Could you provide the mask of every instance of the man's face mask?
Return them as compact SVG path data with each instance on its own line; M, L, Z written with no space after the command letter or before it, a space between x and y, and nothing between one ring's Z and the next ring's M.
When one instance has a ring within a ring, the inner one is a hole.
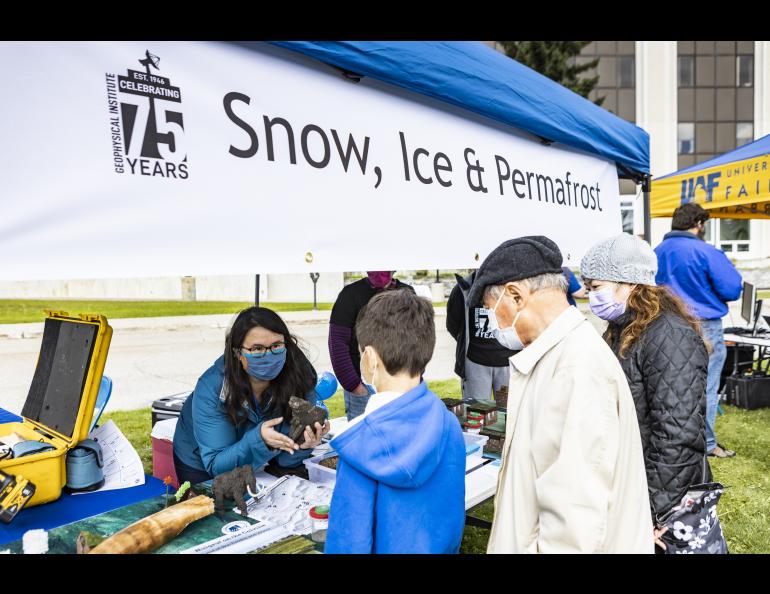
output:
M505 289L498 299L493 309L489 310L489 317L490 331L495 339L504 347L510 350L517 351L523 350L524 346L515 328L516 322L521 314L521 310L518 311L512 323L511 327L502 329L499 326L495 312L506 293Z

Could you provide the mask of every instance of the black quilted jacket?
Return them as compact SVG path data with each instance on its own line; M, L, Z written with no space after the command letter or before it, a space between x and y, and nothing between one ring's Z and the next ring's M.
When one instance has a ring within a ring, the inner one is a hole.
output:
M628 349L624 358L619 357L621 331L633 318L633 312L628 311L614 323L615 337L612 347L626 375L635 403L642 441L653 518L664 513L677 504L690 485L704 482L706 391L708 360L707 349L701 337L680 317L666 312L651 323L642 337Z

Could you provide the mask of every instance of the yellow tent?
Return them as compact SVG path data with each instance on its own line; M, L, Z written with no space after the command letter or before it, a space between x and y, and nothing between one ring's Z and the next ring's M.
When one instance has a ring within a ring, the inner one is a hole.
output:
M770 134L744 146L705 162L653 180L651 196L651 217L670 217L677 207L688 202L694 202L708 210L712 218L753 219L770 217Z

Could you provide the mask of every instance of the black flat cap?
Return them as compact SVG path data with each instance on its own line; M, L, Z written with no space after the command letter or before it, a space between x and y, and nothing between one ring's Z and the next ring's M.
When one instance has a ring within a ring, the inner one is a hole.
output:
M468 306L476 306L480 304L484 289L490 285L499 285L548 273L561 274L563 258L558 246L551 240L544 236L527 236L513 239L506 241L493 250L483 262L477 272L468 297Z

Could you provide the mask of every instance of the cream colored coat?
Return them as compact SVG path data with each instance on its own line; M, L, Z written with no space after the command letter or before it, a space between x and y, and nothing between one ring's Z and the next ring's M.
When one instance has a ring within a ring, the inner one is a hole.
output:
M569 307L553 321L538 338L518 354L512 356L505 444L495 503L495 515L488 547L489 553L654 553L654 544L642 447L634 404L625 376L614 354L584 316L574 307Z

